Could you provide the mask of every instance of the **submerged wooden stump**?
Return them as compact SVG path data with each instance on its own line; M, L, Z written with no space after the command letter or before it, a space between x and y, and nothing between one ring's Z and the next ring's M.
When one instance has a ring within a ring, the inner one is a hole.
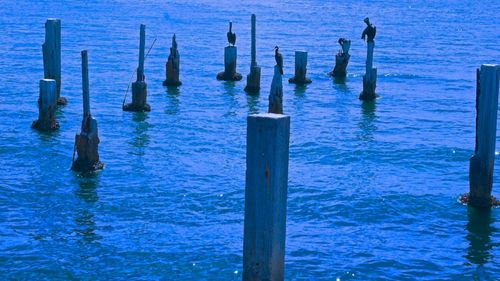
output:
M306 77L307 69L307 52L305 51L295 51L295 76L289 79L289 83L294 83L300 85L308 84L312 82L309 78Z
M243 78L241 74L236 72L237 58L237 48L234 46L227 46L226 48L225 46L224 57L224 71L217 74L217 80L232 81L239 81Z
M42 131L50 131L59 129L59 124L55 118L55 112L57 104L56 85L56 81L52 79L42 79L39 83L39 95L38 104L39 112L38 119L32 123L32 128Z

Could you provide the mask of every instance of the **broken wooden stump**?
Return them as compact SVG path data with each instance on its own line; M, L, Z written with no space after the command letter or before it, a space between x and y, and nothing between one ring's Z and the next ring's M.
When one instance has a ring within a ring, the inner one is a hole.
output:
M39 83L39 93L38 106L39 110L38 119L32 123L32 128L42 131L50 131L59 129L59 124L55 118L55 112L57 104L57 96L56 92L57 86L57 82L52 79L42 79Z
M166 64L166 78L164 82L163 83L164 86L179 86L183 83L179 80L180 65L180 57L179 53L177 49L176 35L174 34L172 38L172 45L170 49L170 53Z
M295 76L289 79L289 83L294 83L298 85L302 85L311 83L312 81L308 78L306 77L307 69L307 52L305 51L295 51Z

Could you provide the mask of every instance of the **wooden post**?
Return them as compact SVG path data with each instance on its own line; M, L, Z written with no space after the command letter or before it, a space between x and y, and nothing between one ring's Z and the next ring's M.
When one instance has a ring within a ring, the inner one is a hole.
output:
M289 149L290 123L290 116L278 114L266 113L265 114L249 115L247 121L247 134L245 208L243 255L243 281L258 280L274 280L278 281L284 279L284 268L287 198Z
M90 172L104 168L104 164L99 161L98 146L99 142L97 122L91 115L90 109L89 92L88 63L88 58L87 51L85 50L81 52L82 66L82 83L83 105L83 117L80 134L76 134L75 139L75 150L78 156L75 162L73 158L72 170L80 172Z
M224 71L217 74L217 79L219 80L230 81L239 81L243 78L241 74L236 72L237 58L237 48L234 46L226 46L224 50Z
M59 124L55 118L55 111L57 103L57 97L56 93L57 83L54 79L42 79L39 83L39 98L38 102L39 112L38 119L32 123L32 128L43 131L55 130L59 128Z
M134 111L139 112L146 111L150 111L150 107L147 103L147 85L145 81L144 71L145 37L145 25L141 24L140 29L140 35L139 58L139 64L137 70L137 77L136 82L132 82L132 103L126 104L122 107L124 111Z
M347 68L349 62L350 56L349 51L351 43L351 41L342 38L338 40L342 47L336 55L335 58L335 64L334 68L329 74L330 76L338 78L345 78L347 74L346 68Z
M372 100L377 97L375 91L376 87L377 73L377 69L373 67L373 60L374 42L370 40L367 44L367 56L365 74L363 77L363 90L360 95L359 99L364 100Z
M294 83L300 85L307 84L313 82L308 78L306 78L307 66L307 52L305 51L295 51L295 76L289 79L289 83Z
M269 104L268 111L269 113L273 113L282 114L283 112L283 95L282 76L280 70L280 68L277 64L274 68L274 73L269 96Z
M261 69L257 64L256 59L256 18L255 14L252 14L251 19L251 36L252 34L251 43L251 63L250 72L247 76L247 84L244 90L250 93L258 93L260 89L260 85Z
M60 97L61 87L61 23L60 19L53 19L51 18L46 20L45 27L45 41L42 46L44 73L44 79L52 79L56 81L56 90L57 104L62 105L67 104L67 99Z
M476 91L476 141L474 154L470 160L470 172L469 176L470 184L470 191L468 197L468 203L474 207L483 208L487 208L499 203L491 196L493 180L493 172L495 156L495 150L497 119L498 101L500 78L500 67L496 65L483 64L477 71L478 87Z
M177 45L175 33L172 38L172 45L170 49L170 53L166 65L166 78L164 82L163 83L164 86L179 86L183 83L179 80L180 65L180 57L179 53L177 49Z

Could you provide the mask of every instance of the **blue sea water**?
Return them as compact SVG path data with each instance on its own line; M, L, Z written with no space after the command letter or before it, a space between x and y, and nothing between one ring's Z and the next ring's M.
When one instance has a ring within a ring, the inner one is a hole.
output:
M287 280L500 280L500 209L481 214L457 202L457 197L468 190L468 160L474 149L475 69L483 63L500 63L500 1L420 1L398 0L370 1L275 1L182 0L162 1L57 1L3 0L0 7L0 279L46 279L241 280L245 175L246 115L265 111L274 62L273 46L279 45L285 60L285 80L293 75L294 50L308 50L308 75L314 83L301 88L284 82L284 111L291 116L291 132L285 276ZM38 82L43 76L41 45L44 40L44 21L51 16L62 19L62 95L70 102L56 114L62 128L54 133L40 133L29 128L37 114ZM101 159L107 167L93 176L81 176L69 170L74 142L82 117L80 50L89 50L91 109L99 124ZM248 96L243 90L246 81L231 83L216 81L215 75L223 69L223 49L226 44L227 21L232 20L237 37L239 72L246 76L250 65L250 13L257 14L257 61L262 68L262 90L259 97ZM151 113L122 112L121 103L137 63L140 23L146 24L147 47L157 39L144 65ZM360 36L367 15L377 27L374 64L378 69L377 91L380 97L374 104L359 101L366 47ZM163 88L164 67L172 34L176 33L181 56L181 87L177 90ZM325 74L332 69L339 36L352 39L351 56L346 85L336 84ZM500 169L496 164L493 193L499 195Z

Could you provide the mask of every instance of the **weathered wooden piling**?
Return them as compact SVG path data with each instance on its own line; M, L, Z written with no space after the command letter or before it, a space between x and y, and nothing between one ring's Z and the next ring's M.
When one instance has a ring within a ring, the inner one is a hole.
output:
M179 86L183 83L179 80L180 65L180 57L179 53L177 49L176 35L174 34L172 38L172 45L170 49L170 53L166 65L166 79L163 83L164 86Z
M67 100L60 96L61 90L61 23L60 19L48 18L45 24L45 41L42 46L44 74L44 79L52 79L56 81L56 90L57 104L62 105L67 104Z
M136 82L132 82L132 103L127 104L123 105L123 111L134 111L139 112L146 111L150 111L150 106L147 102L147 85L145 81L144 69L145 51L145 25L141 24L140 29L140 35L139 58L139 65L137 69L137 77Z
M42 131L46 131L55 130L59 128L59 124L55 118L55 111L57 104L57 96L56 92L57 86L57 82L52 79L42 79L39 83L39 95L38 104L39 112L38 119L32 123L32 128Z
M367 54L365 74L363 77L363 90L358 99L365 100L374 100L377 96L375 92L376 87L377 73L377 68L373 68L373 53L375 44L374 42L374 38L376 34L376 27L371 24L368 18L365 18L364 22L368 25L362 33L362 39L366 38L367 44Z
M300 85L307 84L313 82L308 78L306 78L307 66L307 52L305 51L295 51L295 76L289 79L289 83L294 83Z
M346 70L349 62L350 56L349 51L351 43L352 42L341 37L338 41L341 46L341 48L338 52L335 57L335 64L334 68L329 74L330 76L338 78L345 78L347 74L347 70Z
M91 115L90 109L89 90L88 65L88 58L87 51L85 50L81 52L82 66L82 83L83 105L83 117L80 134L75 134L75 150L77 153L77 158L75 162L73 152L73 161L71 169L80 172L90 172L104 168L104 164L99 161L98 146L99 142L97 122Z
M258 280L273 280L278 281L284 279L284 267L288 176L290 117L285 115L269 113L250 115L247 120L247 136L245 206L243 254L243 281Z
M280 68L277 64L274 68L274 73L269 96L269 103L268 112L270 113L283 114L283 93L282 76Z
M244 90L250 93L257 93L260 91L260 87L261 69L257 64L256 59L256 18L255 14L252 14L251 19L251 63L250 72L247 76L247 84Z
M224 52L224 71L217 74L217 80L232 81L239 81L242 79L242 75L236 72L237 58L237 49L235 45L236 39L236 34L232 32L232 21L229 24L229 30L227 34L227 38L228 40L229 46L225 47Z
M482 208L490 208L493 204L498 205L497 200L491 196L493 180L493 171L494 167L497 119L498 101L500 78L500 67L497 65L490 65L484 64L477 71L476 110L476 135L474 155L470 158L470 171L469 175L470 189L468 196L465 197L469 204L475 207Z

